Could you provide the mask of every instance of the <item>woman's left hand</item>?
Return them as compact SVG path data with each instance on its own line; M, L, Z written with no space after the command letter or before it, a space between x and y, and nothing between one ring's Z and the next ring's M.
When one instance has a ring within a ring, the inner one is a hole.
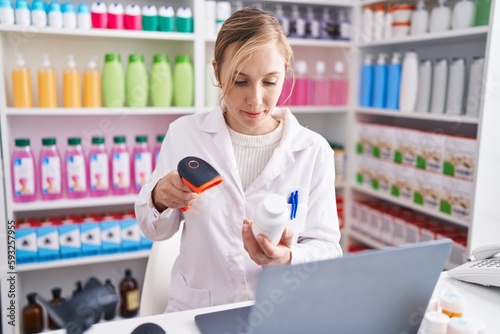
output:
M254 236L251 229L252 221L245 219L243 224L242 235L245 250L247 251L251 259L257 264L263 266L283 264L287 264L291 262L291 249L293 237L292 231L287 228L286 227L277 246L273 245L268 238L263 235Z

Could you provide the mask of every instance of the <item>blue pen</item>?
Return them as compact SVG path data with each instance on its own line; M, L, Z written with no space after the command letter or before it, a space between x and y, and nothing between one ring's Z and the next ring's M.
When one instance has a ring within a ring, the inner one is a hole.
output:
M294 218L294 213L293 215L294 211L295 203L294 204L295 196L294 198L294 193L293 191L290 195L288 202L288 204L291 204L290 219L291 220L295 219Z
M293 212L293 217L295 220L296 216L297 213L299 200L298 195L298 191L299 190L295 191L294 196L294 200L295 206Z

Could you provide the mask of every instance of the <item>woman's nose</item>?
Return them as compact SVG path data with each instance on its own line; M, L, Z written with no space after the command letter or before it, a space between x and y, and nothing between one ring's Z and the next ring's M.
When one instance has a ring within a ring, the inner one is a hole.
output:
M253 86L249 91L247 96L246 99L247 99L246 103L251 106L259 106L262 102L262 97L263 93L259 86Z

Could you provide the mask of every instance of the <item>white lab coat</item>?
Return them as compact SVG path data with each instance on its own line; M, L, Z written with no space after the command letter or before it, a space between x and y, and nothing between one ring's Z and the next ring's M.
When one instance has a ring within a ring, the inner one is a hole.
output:
M335 200L333 152L323 137L301 126L288 109L275 109L273 117L285 120L283 137L265 168L253 183L244 191L242 187L229 133L221 110L218 108L210 112L185 116L171 123L163 143L156 167L150 182L143 187L135 204L136 215L142 230L147 237L153 240L166 240L179 230L180 224L184 218L180 253L173 267L167 312L231 303L253 299L257 280L261 267L252 261L244 248L242 240L242 227L244 218L252 219L257 204L266 194L275 193L283 195L287 200L291 192L299 190L299 202L296 218L286 223L294 230L294 243L292 247L292 264L341 256L342 252L339 244L340 234ZM186 156L197 156L207 161L219 172L223 179L221 184L202 193L189 210L183 213L177 209L167 209L160 214L152 205L151 192L159 178L177 168L177 163Z

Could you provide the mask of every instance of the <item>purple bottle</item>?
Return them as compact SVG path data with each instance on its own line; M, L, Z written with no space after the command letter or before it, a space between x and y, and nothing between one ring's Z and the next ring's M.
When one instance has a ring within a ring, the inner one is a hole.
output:
M148 146L148 137L145 135L136 136L134 149L133 150L132 166L133 188L134 192L139 193L143 185L149 182L150 177L153 169L153 158L152 153Z
M114 144L112 148L111 155L110 165L112 185L112 191L114 195L124 195L130 193L131 184L130 155L126 145L126 136L114 136Z
M33 154L30 147L30 139L24 138L15 139L15 148L12 155L11 166L11 179L13 195L13 202L30 202L36 200L35 161Z
M67 195L68 198L82 198L88 196L87 175L85 156L81 144L81 138L77 137L72 138L68 138L68 146L65 157L65 167L66 177L65 179Z
M56 145L56 139L52 137L42 139L42 147L40 153L40 176L41 196L43 200L51 200L60 199L62 196L62 170L61 157Z
M109 159L108 154L104 145L105 140L104 137L92 137L92 145L89 154L88 170L89 188L90 197L97 197L109 195Z

